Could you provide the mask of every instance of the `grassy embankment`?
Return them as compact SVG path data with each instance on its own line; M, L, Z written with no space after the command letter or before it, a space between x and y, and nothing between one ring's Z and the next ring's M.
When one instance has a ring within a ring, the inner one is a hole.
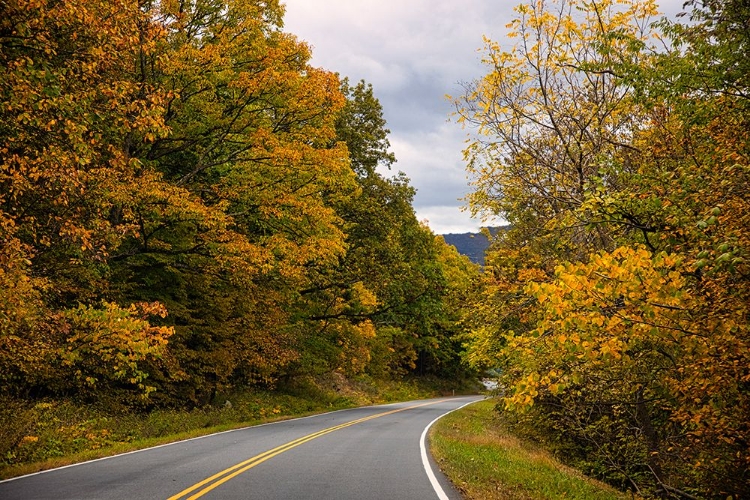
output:
M32 403L2 398L0 402L0 479L6 478L212 433L272 421L358 406L433 397L451 393L452 389L435 380L420 379L398 382L384 382L363 378L353 381L338 376L325 379L307 380L273 391L246 391L217 396L215 404L190 410L174 410L160 409L144 412L115 411L103 405L84 405L71 400L45 400Z
M504 428L494 408L497 402L489 399L468 406L444 417L435 424L430 432L431 450L441 468L467 499L481 499L526 500L566 498L586 500L623 499L632 498L603 484L590 479L558 462L547 452L532 444L514 437Z

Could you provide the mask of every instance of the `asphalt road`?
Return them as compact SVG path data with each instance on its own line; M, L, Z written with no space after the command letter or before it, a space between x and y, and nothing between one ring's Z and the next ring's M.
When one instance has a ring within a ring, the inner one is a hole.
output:
M359 408L230 431L0 482L0 500L28 499L75 500L98 499L255 499L272 500L323 499L405 499L412 500L459 499L460 495L450 485L424 450L425 430L435 419L480 397L455 397Z

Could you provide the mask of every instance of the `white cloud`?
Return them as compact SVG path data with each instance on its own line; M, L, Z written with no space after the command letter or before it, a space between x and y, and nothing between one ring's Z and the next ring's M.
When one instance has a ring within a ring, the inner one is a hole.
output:
M457 207L463 203L459 200L469 192L461 150L462 132L456 127L443 123L438 129L426 131L416 131L406 134L394 134L390 139L398 160L397 168L404 171L418 190L415 202L415 207L442 205Z
M468 213L463 211L444 206L428 206L416 210L417 218L428 225L434 233L439 234L461 233L472 232L479 232L480 227L483 226L478 220L472 219Z

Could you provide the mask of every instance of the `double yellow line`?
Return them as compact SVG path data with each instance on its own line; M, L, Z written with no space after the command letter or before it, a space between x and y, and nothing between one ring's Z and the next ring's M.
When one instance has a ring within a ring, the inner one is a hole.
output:
M372 415L324 429L320 431L304 436L262 453L217 473L169 498L168 500L193 500L198 498L246 471L284 452L317 438L332 432L377 418L420 407L438 403L443 401L433 401Z

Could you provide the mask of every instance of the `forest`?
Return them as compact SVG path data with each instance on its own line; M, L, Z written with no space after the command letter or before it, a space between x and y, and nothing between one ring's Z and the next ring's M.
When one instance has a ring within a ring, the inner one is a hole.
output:
M62 400L120 412L146 412L156 408L197 409L234 388L262 388L327 373L391 380L413 374L463 380L472 371L461 361L458 335L461 303L477 268L417 220L412 207L413 190L403 173L387 177L377 172L394 164L382 109L370 86L310 65L310 46L283 30L283 5L274 0L131 1L127 0L13 0L0 4L0 398L4 422L15 422L16 432L2 433L3 460L12 464L39 437L18 422L29 408L40 410Z
M689 0L680 19L662 19L653 0L537 0L518 5L507 41L485 40L485 75L454 96L455 120L466 127L470 138L464 154L473 187L467 204L474 215L509 224L494 236L480 269L415 218L412 202L415 192L403 174L383 175L395 162L382 109L371 85L310 65L311 47L283 29L284 5L277 0L11 0L0 3L0 419L7 424L67 402L122 414L203 408L231 390L269 389L326 373L384 381L422 375L455 382L489 369L499 379L498 414L517 433L547 445L584 472L645 498L746 498L750 496L750 50L750 7L745 0ZM0 432L3 464L13 464L37 438L19 423Z
M498 235L489 251L467 322L471 330L467 355L473 366L496 369L505 392L499 410L517 431L547 443L588 473L647 498L750 498L750 266L750 5L744 0L690 0L681 17L670 21L662 18L651 0L541 0L521 4L511 25L509 44L487 39L484 55L487 74L454 97L458 119L477 134L465 151L474 189L469 201L474 213L503 218L512 226Z

